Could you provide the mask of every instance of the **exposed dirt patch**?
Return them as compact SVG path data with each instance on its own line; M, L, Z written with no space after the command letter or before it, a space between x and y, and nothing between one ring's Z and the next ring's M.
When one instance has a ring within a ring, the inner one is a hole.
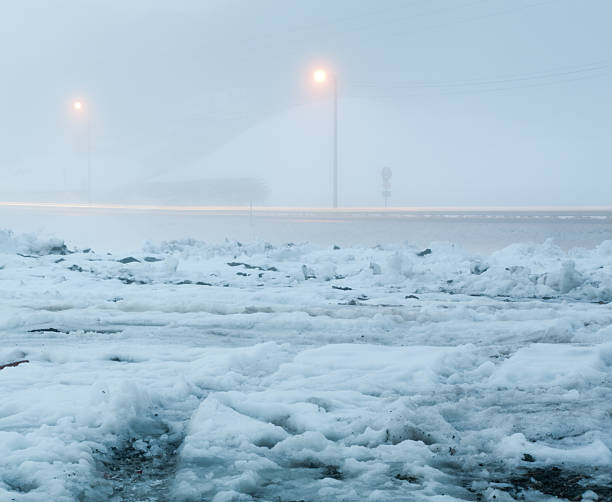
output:
M600 500L612 500L612 483L601 483L597 470L591 475L564 470L554 466L553 467L529 469L517 476L511 478L510 482L513 486L512 491L516 493L526 489L536 490L542 493L563 499L574 500L580 500L583 493L588 490L591 490L597 494ZM612 477L607 477L607 479L612 479Z
M141 439L132 438L120 447L113 447L111 455L102 461L103 471L103 477L110 482L113 492L113 500L125 502L167 502L171 500L170 488L176 472L177 451L183 439L170 439L165 433L160 436Z

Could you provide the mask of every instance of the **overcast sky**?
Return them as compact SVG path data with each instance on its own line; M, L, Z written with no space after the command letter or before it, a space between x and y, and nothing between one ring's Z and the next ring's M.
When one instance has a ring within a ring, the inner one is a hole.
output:
M311 71L321 64L335 71L339 86L339 197L341 206L381 205L381 168L387 165L393 169L391 204L398 206L444 205L612 205L612 55L612 3L607 0L310 0L306 1L168 0L1 0L0 7L0 161L3 191L82 189L86 174L86 121L71 109L72 99L83 99L90 114L94 193L136 181L253 177L269 187L268 204L327 205L331 203L332 113L330 88L311 84Z

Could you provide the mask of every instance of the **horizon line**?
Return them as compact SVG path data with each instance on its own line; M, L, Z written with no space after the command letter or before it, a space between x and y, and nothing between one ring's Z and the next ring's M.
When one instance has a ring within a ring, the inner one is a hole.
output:
M130 204L108 203L64 202L0 201L0 207L18 207L70 209L94 209L148 211L203 212L280 212L327 212L338 213L353 212L368 213L375 212L379 213L428 212L472 212L476 211L497 212L507 211L511 212L542 211L554 212L569 211L612 211L612 206L589 206L519 205L477 206L409 206L382 207L376 206L346 206L335 208L327 206L307 206L221 205L186 205L164 204Z

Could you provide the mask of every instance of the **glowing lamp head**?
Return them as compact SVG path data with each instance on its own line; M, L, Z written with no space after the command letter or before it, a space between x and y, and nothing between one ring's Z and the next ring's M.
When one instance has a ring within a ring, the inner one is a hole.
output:
M83 108L84 107L82 102L80 101L75 101L73 104L73 108L77 111L81 111Z
M313 74L313 78L315 82L320 84L325 82L327 79L327 74L325 70L321 69L317 69Z

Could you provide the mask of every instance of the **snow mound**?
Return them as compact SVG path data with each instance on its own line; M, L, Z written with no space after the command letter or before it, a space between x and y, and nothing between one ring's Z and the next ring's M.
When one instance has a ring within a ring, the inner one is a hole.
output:
M63 255L69 252L63 240L55 238L50 238L44 239L39 237L34 234L23 234L15 235L12 231L0 229L0 254L11 254L15 253L39 256L53 254L58 254Z
M539 298L548 299L565 297L586 301L612 301L612 241L605 241L592 250L577 248L565 252L550 240L540 244L514 244L487 256L471 255L452 243L438 242L423 250L410 246L379 246L371 248L323 249L307 244L276 246L266 243L249 243L229 242L219 245L210 245L199 241L187 240L167 242L159 245L149 244L144 250L152 253L175 256L183 262L198 260L215 261L222 257L242 265L269 268L273 265L299 283L309 279L314 282L343 280L343 284L372 287L395 286L414 294L425 293L443 293L515 298Z

